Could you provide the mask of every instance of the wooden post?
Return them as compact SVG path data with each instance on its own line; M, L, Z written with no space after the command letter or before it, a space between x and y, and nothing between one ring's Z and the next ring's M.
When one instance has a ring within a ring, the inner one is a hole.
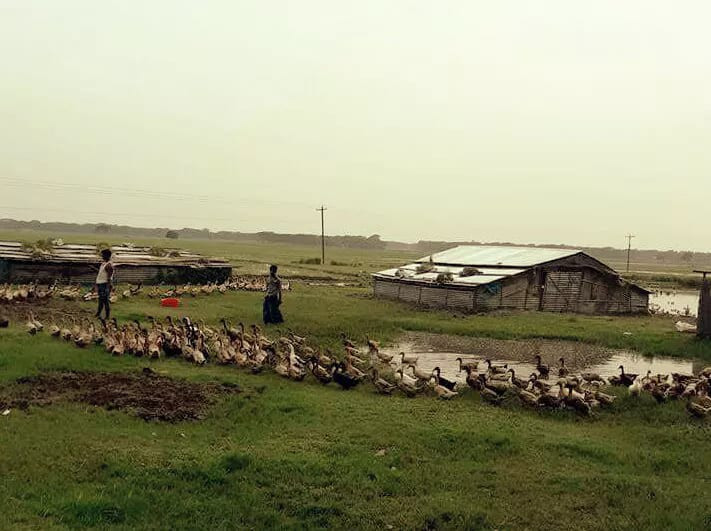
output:
M702 284L699 301L697 324L697 336L700 338L711 338L711 291L707 274L711 273L711 271L699 270L694 270L695 273L699 273L703 275Z

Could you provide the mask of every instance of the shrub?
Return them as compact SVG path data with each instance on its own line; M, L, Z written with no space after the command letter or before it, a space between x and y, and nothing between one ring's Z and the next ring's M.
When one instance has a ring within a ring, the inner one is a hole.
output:
M450 273L439 273L436 278L436 282L441 284L449 282L452 282L454 276Z
M319 258L306 258L304 259L300 259L298 263L300 264L315 265L320 265L321 263L321 259Z
M468 266L463 268L459 275L461 277L468 277L478 275L482 274L481 273L481 271L474 267Z

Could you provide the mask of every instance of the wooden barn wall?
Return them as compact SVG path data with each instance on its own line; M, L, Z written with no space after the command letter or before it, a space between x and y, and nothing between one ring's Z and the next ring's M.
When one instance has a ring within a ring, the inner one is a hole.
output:
M631 289L631 311L634 313L640 313L647 312L649 308L649 294L643 291L635 289Z
M95 281L99 265L75 263L70 264L16 261L0 261L0 282L25 283L31 282L50 283L56 281L90 284ZM152 266L146 265L120 265L116 266L115 283L133 283L142 282L146 284L159 283L193 283L222 282L231 276L231 267Z
M427 307L451 308L463 311L489 311L499 309L512 309L541 310L555 312L574 312L592 314L644 312L648 310L648 294L627 284L620 285L616 278L598 270L587 267L577 269L567 265L555 264L551 270L533 269L527 273L490 284L466 290L379 279L374 279L374 294L379 297L402 300ZM539 283L545 279L545 289L541 290Z
M548 271L546 274L546 280L544 289L542 310L546 311L559 312L574 312L578 310L578 301L580 292L582 277L582 271Z
M603 274L596 270L590 269L584 269L577 312L590 314L613 313L638 313L647 311L649 302L647 293L626 283L620 284L616 278Z

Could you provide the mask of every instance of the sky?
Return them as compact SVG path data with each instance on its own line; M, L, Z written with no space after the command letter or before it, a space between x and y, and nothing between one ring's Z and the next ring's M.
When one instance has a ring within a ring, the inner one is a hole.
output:
M251 1L103 0L0 0L0 217L229 230L319 233L319 205L325 205L327 234L380 234L384 239L501 241L625 247L627 233L636 234L635 247L711 251L708 231L711 160L711 1L599 0L495 0L340 0Z

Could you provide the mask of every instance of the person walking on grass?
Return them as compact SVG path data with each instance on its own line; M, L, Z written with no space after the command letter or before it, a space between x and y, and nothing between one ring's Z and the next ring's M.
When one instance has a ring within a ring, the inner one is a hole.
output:
M98 307L96 317L101 319L102 310L105 310L105 320L110 319L110 296L112 288L112 281L114 270L111 260L112 252L108 248L101 251L102 260L96 279L96 289L98 296Z
M265 324L277 324L283 322L283 317L279 308L282 302L282 287L281 280L277 274L278 267L272 264L269 269L269 277L267 278L266 291L263 306L263 320Z

